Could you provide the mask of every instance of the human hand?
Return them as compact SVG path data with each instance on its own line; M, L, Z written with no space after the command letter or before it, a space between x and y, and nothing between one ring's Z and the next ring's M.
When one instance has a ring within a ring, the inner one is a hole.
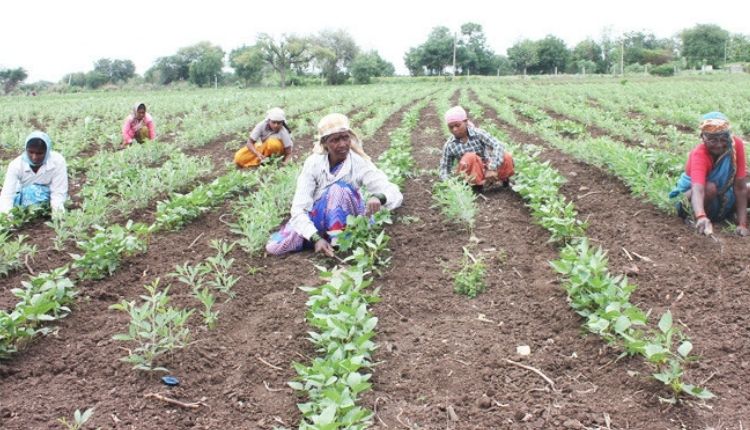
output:
M322 238L315 242L314 248L316 253L323 253L330 257L335 257L334 250L332 246L329 242Z
M705 216L699 219L698 219L695 225L696 230L700 234L709 235L713 234L713 230L711 221Z
M485 184L487 185L491 185L498 181L498 175L496 170L490 170L485 173Z
M750 231L747 227L742 225L738 225L735 231L736 234L743 237L750 235Z
M382 205L379 199L375 197L372 197L366 202L365 215L368 216L372 215L380 210Z

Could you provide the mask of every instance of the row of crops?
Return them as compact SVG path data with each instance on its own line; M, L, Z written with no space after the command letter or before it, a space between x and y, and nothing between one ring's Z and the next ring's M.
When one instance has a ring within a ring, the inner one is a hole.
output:
M228 156L243 143L247 131L273 105L284 107L295 135L309 137L298 144L306 154L317 119L332 111L346 112L367 143L397 111L404 111L401 125L389 131L391 147L376 162L396 183L403 184L414 171L410 135L428 103L445 112L455 91L472 116L482 117L484 106L492 108L502 122L536 136L572 157L605 169L656 207L670 213L672 205L665 196L679 175L687 152L694 143L696 118L704 111L722 109L741 132L750 126L750 114L744 104L726 100L749 99L736 81L726 82L695 82L694 92L684 89L692 83L602 81L575 85L480 80L444 87L432 83L355 88L238 92L219 90L207 97L205 92L127 94L65 95L31 100L11 99L0 106L0 117L7 125L0 133L1 162L7 166L25 135L33 128L46 129L69 162L76 200L66 216L34 227L51 231L48 249L37 252L38 243L29 244L30 220L21 215L1 226L0 276L19 282L22 271L38 252L68 254L69 262L29 278L11 290L16 305L0 312L0 358L9 358L33 338L51 332L53 322L74 312L86 285L114 275L124 260L144 253L155 236L180 229L222 206L229 210L227 226L236 239L234 243L215 242L216 254L197 264L176 266L173 273L155 274L189 286L196 300L194 309L169 306L169 288L157 280L144 286L148 294L114 303L111 309L129 314L130 325L114 338L127 343L130 354L123 359L139 370L156 370L163 354L188 345L187 320L198 315L209 330L219 322L219 298L232 300L238 279L229 274L233 261L229 255L235 247L257 257L269 234L285 219L300 164L241 173L196 152L205 147ZM540 159L540 149L515 142L496 124L483 123L483 127L510 145L516 159L518 173L513 188L527 203L532 221L550 231L550 241L560 245L560 259L553 262L573 310L583 318L583 327L632 356L642 356L652 368L652 377L670 387L673 403L683 395L709 400L714 394L685 375L687 364L695 359L692 344L667 311L649 325L649 313L629 300L636 286L623 276L610 274L605 253L586 239L586 224L559 190L565 178ZM352 221L352 244L342 243L342 250L351 255L343 267L321 270L321 285L303 288L309 295L307 321L316 331L310 334L319 356L310 364L294 363L298 378L289 384L308 399L298 405L303 417L299 428L365 428L372 424L373 414L357 403L360 393L368 391L377 320L367 308L378 301L375 275L386 267L388 238L379 223L370 229L366 220ZM461 269L454 276L455 291L476 298L484 288L485 267L472 248L476 196L461 182L449 181L432 190L437 207L449 221L466 226L469 233ZM157 121L158 141L118 150L120 121L133 101L146 100ZM430 125L447 132L441 123Z

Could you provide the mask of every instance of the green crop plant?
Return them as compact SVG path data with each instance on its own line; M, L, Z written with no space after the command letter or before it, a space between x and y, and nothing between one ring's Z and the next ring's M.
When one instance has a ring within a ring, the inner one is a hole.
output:
M197 290L193 290L193 296L203 304L204 308L201 314L208 329L214 329L218 320L219 312L214 310L213 309L216 299L215 297L208 288L204 288Z
M451 177L449 179L437 182L434 186L432 196L437 206L446 219L457 224L464 225L472 235L474 230L478 208L476 204L476 197L464 178L456 177Z
M240 278L231 274L230 270L234 262L234 258L226 258L235 246L235 242L229 244L223 241L213 240L210 246L217 251L216 255L206 259L206 264L208 268L208 272L213 275L213 279L208 281L207 283L228 296L230 299L236 297L232 290L233 286L238 282Z
M47 334L49 329L44 327L39 328L40 324L65 317L70 311L67 305L72 303L77 293L72 282L67 277L67 266L47 273L42 273L22 283L23 288L15 288L10 291L20 299L12 312L0 311L0 358L5 357L16 351L17 343L33 338L36 334Z
M189 331L186 322L194 310L182 310L169 306L169 286L159 290L159 278L150 284L144 285L149 295L142 295L143 302L140 306L134 301L124 301L111 305L110 309L126 312L131 317L127 333L116 334L112 339L120 341L133 342L137 345L127 356L120 359L132 365L134 369L150 371L168 371L164 367L154 367L154 361L163 354L186 345L189 337Z
M60 423L68 430L81 430L88 420L92 417L94 412L94 408L89 408L82 412L78 409L74 412L73 421L69 423L66 418L59 418L58 421Z
M25 258L29 256L33 256L36 251L35 246L24 243L26 235L19 235L13 240L9 240L9 233L0 231L0 277L5 277L11 272L23 266Z
M649 362L655 365L658 369L652 376L671 388L675 397L663 400L672 403L676 402L676 396L684 393L702 399L710 399L716 396L708 390L683 381L683 363L693 358L689 355L693 347L689 339L684 337L680 329L673 324L671 312L667 311L661 317L658 324L658 330L654 330L650 337L646 339L643 354ZM675 342L678 346L674 352L673 348Z
M462 266L460 270L453 275L454 292L473 298L486 289L485 279L486 271L486 266L481 256L477 257L473 256L466 247L463 247L463 251Z
M340 251L352 253L346 261L354 261L357 266L378 271L388 265L390 261L387 247L390 237L385 234L384 227L392 222L390 211L382 210L370 217L348 215L346 228L337 238L337 245Z
M79 270L79 276L83 279L91 279L98 280L110 275L118 268L123 257L146 251L146 243L140 238L145 226L128 221L124 227L119 225L112 225L106 228L95 226L96 234L88 240L78 242L79 248L84 251L84 255L71 254L74 260L73 268Z
M207 265L202 264L191 265L187 262L182 265L175 266L175 271L168 275L176 279L180 282L190 287L194 294L198 291L202 290L207 281L206 279L211 269Z

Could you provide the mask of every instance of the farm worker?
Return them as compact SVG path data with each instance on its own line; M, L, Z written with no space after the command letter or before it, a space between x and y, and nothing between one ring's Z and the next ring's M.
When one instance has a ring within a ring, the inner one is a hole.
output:
M146 105L143 103L137 103L125 120L122 127L122 146L126 147L131 144L134 139L139 143L143 143L146 139L153 140L155 137L155 126L151 115L146 112Z
M26 139L24 152L10 163L8 167L0 196L0 213L9 213L14 206L21 207L46 204L50 205L54 217L65 212L64 203L67 197L68 189L68 182L66 161L60 153L52 150L52 141L46 133L39 131L33 131Z
M242 168L255 167L259 166L264 160L273 155L283 155L282 163L286 164L291 160L293 144L291 135L291 131L286 122L285 113L281 108L276 107L269 110L264 120L258 123L251 132L245 146L236 152L234 160L238 167Z
M744 144L740 138L732 134L729 119L720 112L711 112L704 115L699 125L701 142L689 153L684 172L679 179L676 188L669 194L670 198L681 197L676 206L678 214L682 219L693 218L698 233L709 235L713 233L712 222L718 222L732 217L734 209L734 220L737 224L736 233L746 237L749 233L747 226L747 203L750 190L746 184L746 164Z
M468 181L475 191L481 191L484 185L490 185L500 180L506 188L509 184L509 179L514 173L514 164L511 154L507 152L502 144L487 132L475 126L468 118L466 111L460 106L456 106L449 109L445 114L445 121L452 135L444 145L439 168L440 177L444 180L449 178L453 164L458 160L457 174L467 176Z
M398 187L389 181L384 172L377 168L363 150L361 142L350 126L348 118L340 113L334 113L323 117L317 125L318 133L312 153L306 160L299 176L291 208L291 220L270 238L265 248L269 254L278 255L309 248L333 257L338 234L344 231L347 215L372 215L383 207L392 210L397 208L402 204L403 197ZM361 187L365 187L372 196L367 201L363 201Z

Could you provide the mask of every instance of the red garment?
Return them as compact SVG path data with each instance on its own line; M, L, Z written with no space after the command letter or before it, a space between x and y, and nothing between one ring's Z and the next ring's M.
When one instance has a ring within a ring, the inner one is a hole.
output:
M690 152L685 169L686 174L690 177L692 184L698 184L705 185L707 176L714 167L712 159L705 144L701 143ZM743 142L738 136L733 136L736 155L737 170L735 178L740 179L746 177L746 162Z
M457 173L464 174L469 177L469 183L472 185L483 185L485 181L485 172L486 166L483 160L474 152L467 152L462 157L457 167ZM503 162L497 169L498 177L499 181L505 181L514 174L514 165L512 157L509 152L505 152Z

